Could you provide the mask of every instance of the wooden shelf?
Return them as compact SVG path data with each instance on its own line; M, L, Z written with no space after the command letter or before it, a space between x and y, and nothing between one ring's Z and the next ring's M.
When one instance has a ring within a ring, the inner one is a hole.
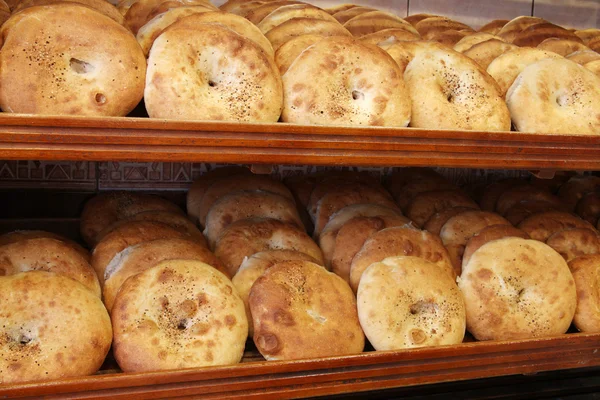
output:
M472 379L532 373L562 369L592 367L600 365L600 334L567 334L559 337L517 341L468 343L452 346L392 352L369 352L354 356L287 362L250 362L228 367L136 374L115 373L43 383L34 383L0 387L0 397L39 398L43 395L45 399L79 397L116 400L120 399L181 398L193 397L220 398L261 398L315 396L348 393Z
M171 121L136 118L41 117L21 115L1 115L0 120L0 159L119 161L160 161L334 165L373 166L427 166L510 169L600 170L600 138L591 136L535 134L508 132L440 131L405 128L371 128L304 126L285 124L249 124Z

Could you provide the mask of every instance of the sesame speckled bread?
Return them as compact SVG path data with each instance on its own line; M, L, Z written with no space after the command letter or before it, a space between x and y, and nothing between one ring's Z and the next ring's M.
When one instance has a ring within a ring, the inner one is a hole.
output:
M373 234L386 228L410 226L410 220L404 216L398 215L379 215L375 216L358 216L350 220L341 227L336 235L332 255L331 266L331 270L348 282L350 282L351 265L355 255L359 252L368 238Z
M438 129L494 130L510 130L510 115L496 82L474 61L468 57L450 49L424 49L417 52L406 68L404 75L412 100L412 113L411 126L416 127Z
M240 220L228 226L217 241L215 248L215 255L220 258L231 276L235 275L245 258L262 251L271 250L292 250L304 253L314 258L319 264L323 265L323 258L321 250L313 240L301 229L295 225L272 219L260 218L249 218L251 219Z
M123 16L110 2L103 0L71 0L69 2L78 3L91 8L105 15L122 25L124 24L124 20ZM26 8L37 6L52 5L61 2L65 0L21 0L14 9L12 13L16 13Z
M249 303L254 325L254 341L258 349L267 360L286 360L348 355L362 352L364 347L364 336L358 320L356 301L348 284L336 275L327 271L319 265L306 261L288 261L276 265L268 269L253 285L249 297Z
M154 42L148 61L148 70L144 95L146 108L150 117L157 118L234 121L243 122L276 122L280 116L282 104L282 89L280 76L272 57L267 54L251 40L220 24L199 24L192 27L179 22L190 22L192 18L200 17L205 13L191 15L169 26Z
M91 265L96 272L101 284L103 284L106 270L113 258L120 252L128 247L147 241L159 239L177 238L190 239L188 234L178 229L163 223L155 221L133 221L119 226L104 236L103 240L97 244L92 253Z
M598 232L594 230L585 228L575 228L573 229L568 229L557 232L552 235L547 239L546 244L553 248L556 251L568 262L577 257L600 253L600 238Z
M246 190L259 190L278 194L293 201L293 196L287 187L280 182L273 179L268 176L261 175L235 174L215 180L206 190L198 208L199 217L199 221L201 225L205 226L206 222L206 218L213 204L219 199L231 193Z
M600 288L598 287L600 280L600 254L582 256L571 260L568 264L574 278L577 291L577 307L573 321L578 330L585 332L600 332L600 313L597 312L600 307L600 299L598 295Z
M141 212L159 210L175 213L182 213L182 211L174 204L160 197L145 194L129 192L108 192L97 195L91 198L85 205L81 215L81 220L80 231L83 238L88 245L93 246L97 243L97 238L100 233L110 226L119 221L127 219Z
M185 239L177 239L160 239L143 242L126 248L113 257L105 272L103 291L103 300L107 309L111 313L115 298L122 284L130 277L153 267L163 261L175 259L195 260L200 261L213 267L228 275L217 257L206 248L198 244Z
M466 211L450 218L443 226L440 232L440 237L450 256L456 274L460 275L462 268L462 260L466 245L471 237L485 228L492 225L511 225L506 219L497 214L485 211Z
M390 257L369 266L362 276L357 295L357 304L360 323L369 341L376 350L393 350L419 347L458 344L462 342L465 334L466 319L464 301L460 292L454 281L434 264L419 257Z
M503 97L505 96L509 88L520 73L529 65L541 60L548 58L562 58L558 54L541 49L526 47L512 49L502 54L493 60L487 67L487 72L495 79L499 86Z
M79 283L67 277L43 271L33 271L0 278L0 368L0 385L32 381L53 380L94 374L101 366L110 348L112 339L111 322L105 308L98 297Z
M464 193L457 190L435 190L416 194L407 210L406 214L417 226L421 227L435 214L448 208L457 207L465 207L478 209L477 204Z
M251 288L256 280L267 270L278 263L288 261L307 261L317 263L315 259L301 252L289 250L270 250L256 253L251 256L246 258L235 275L232 279L233 283L245 305L246 313L248 320L248 336L252 337L254 332L253 328L252 317L248 300Z
M519 223L518 227L528 233L532 239L544 242L552 235L557 232L567 229L580 228L595 230L594 226L575 215L567 212L557 211L548 211L531 215Z
M577 303L577 297L574 280L564 259L550 247L538 241L512 237L489 242L477 250L463 268L463 272L458 282L460 288L464 295L467 314L467 329L477 340L502 340L521 339L557 335L565 333L571 324Z
M136 38L146 56L148 55L155 40L164 30L174 23L187 16L198 13L203 13L212 11L211 8L201 5L195 6L184 6L170 9L164 13L158 15L150 20L137 31Z
M24 240L42 238L51 238L62 242L78 252L85 260L89 262L91 258L91 253L76 242L56 233L36 230L19 230L6 233L0 236L0 246L15 243Z
M286 72L299 55L306 49L324 38L322 35L313 34L311 35L305 35L294 37L279 47L279 48L275 54L275 61L282 76Z
M310 34L316 34L327 37L332 36L345 36L352 37L351 33L339 23L331 21L306 18L295 18L285 22L269 31L265 35L270 42L275 52L283 44L295 37Z
M489 40L478 43L463 52L464 55L476 61L483 70L487 70L490 63L499 56L510 50L513 50L519 48L512 44L504 42L500 39L489 39Z
M518 131L547 133L600 135L600 113L596 104L600 99L600 78L585 68L572 61L565 59L544 59L528 66L519 74L506 94L506 101L511 113L511 117L514 125Z
M218 199L212 206L207 215L204 233L208 240L209 244L213 249L217 240L225 229L231 224L242 219L258 217L259 218L271 218L295 225L302 230L304 226L297 211L295 203L291 200L281 195L266 191L256 190L254 191L241 191L233 192Z
M88 7L72 3L59 3L49 6L37 6L28 8L14 15L1 27L0 34L4 40L0 57L0 107L6 112L37 114L103 116L124 116L133 110L142 98L146 68L146 61L141 49L128 29L106 16Z
M168 260L126 280L116 298L112 313L114 340L113 348L116 359L121 369L127 372L137 372L235 364L241 361L246 341L248 325L243 303L229 279L215 268L199 261L185 260Z
M352 260L350 271L350 283L355 293L358 288L361 277L365 270L373 263L379 262L388 257L403 256L413 256L422 258L435 264L445 273L454 280L455 274L447 251L438 237L426 231L422 231L409 226L403 227L394 227L381 230L373 234L367 239L362 247Z
M318 20L337 22L329 13L317 7L307 4L295 4L291 5L284 5L274 10L262 19L256 26L265 34L272 29L294 18L308 18Z
M410 120L410 98L403 81L401 72L391 57L377 46L362 44L354 39L342 37L330 37L318 42L307 49L295 60L283 76L284 92L284 106L282 116L283 121L307 124L338 125L401 126L406 126Z
M332 215L320 234L318 238L319 245L323 251L326 265L331 265L337 235L342 227L351 220L357 217L401 216L400 212L397 208L393 208L371 203L361 203L349 205L343 208ZM410 222L407 218L403 217L406 224Z
M62 241L45 237L20 240L13 243L0 246L0 276L12 275L33 270L42 270L65 276L77 281L90 290L95 296L100 297L100 286L96 274L86 258L70 245Z
M517 237L525 239L530 239L530 236L522 230L509 225L501 224L503 225L492 225L483 229L471 237L466 244L462 260L462 269L468 263L473 253L486 243L496 240L508 237Z
M186 216L179 212L175 213L170 211L151 210L138 213L126 219L114 223L98 234L97 241L100 242L104 236L120 226L127 224L133 221L154 221L163 223L172 227L188 235L190 240L192 240L205 247L208 247L206 239L200 230Z
M345 207L354 204L376 204L400 211L389 193L382 188L376 187L358 182L352 182L344 185L337 186L329 192L324 195L318 202L314 220L315 227L313 237L317 239L333 215Z

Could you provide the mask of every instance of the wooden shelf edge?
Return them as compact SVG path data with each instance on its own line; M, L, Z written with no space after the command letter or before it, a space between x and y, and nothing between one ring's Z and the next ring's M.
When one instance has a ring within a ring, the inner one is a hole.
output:
M245 124L167 121L133 118L98 118L3 116L0 120L0 159L22 159L90 161L163 161L273 164L353 165L360 166L428 166L517 169L523 168L579 170L586 169L600 169L600 137L569 135L532 134L508 132L439 131L404 128L369 128L306 126L283 124Z
M62 398L70 396L82 396L99 399L156 398L194 396L226 398L231 397L270 397L336 394L482 378L574 368L580 368L600 365L600 334L570 334L559 337L507 342L471 343L452 346L393 352L373 352L352 356L315 360L306 360L286 362L254 362L225 367L140 374L111 374L69 379L53 382L16 385L0 388L0 398L19 398Z

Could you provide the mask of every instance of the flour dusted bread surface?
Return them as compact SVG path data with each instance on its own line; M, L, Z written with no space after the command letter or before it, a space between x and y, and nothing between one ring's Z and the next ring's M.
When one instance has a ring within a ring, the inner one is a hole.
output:
M145 57L133 35L123 26L106 16L88 7L71 3L58 3L51 6L38 6L28 8L15 15L2 26L0 33L3 39L3 45L0 54L0 106L4 112L55 115L118 116L126 116L142 99L146 69Z
M178 239L160 239L143 242L126 248L115 255L106 269L104 278L103 293L103 299L107 309L111 311L117 294L123 283L130 277L151 268L165 260L180 259L200 261L213 267L227 275L226 271L217 257L206 248L189 240L177 238Z
M525 132L538 132L562 134L580 134L595 135L600 134L600 114L596 105L600 97L600 78L585 68L567 59L544 59L528 66L519 74L506 94L506 101L511 113L512 121L517 130Z
M538 213L531 216L519 223L518 227L528 233L532 239L538 240L544 242L554 233L567 229L579 228L596 229L589 222L585 221L573 214L560 211L548 211L546 212Z
M275 61L282 75L285 73L300 54L309 47L323 39L323 36L315 34L316 35L305 35L294 37L279 47L279 48L275 54Z
M113 309L114 353L119 366L126 372L152 371L235 364L241 360L247 336L248 327L243 303L229 279L214 268L199 261L183 260L169 260L130 278L125 282L118 294Z
M233 278L232 282L244 303L249 326L248 333L249 338L253 336L253 326L249 303L249 297L250 291L254 283L266 270L279 263L287 261L307 261L317 263L315 259L301 252L288 250L270 250L256 253L251 256L246 258Z
M93 9L105 15L122 25L124 21L123 15L109 2L104 0L76 0L70 2L74 3L78 3ZM26 8L37 6L53 5L62 2L62 0L24 0L19 2L12 12L16 13Z
M501 90L502 95L505 96L508 90L516 78L523 70L527 66L541 60L548 58L561 58L559 55L550 51L528 47L510 49L503 53L493 60L487 67L487 71L497 82Z
M176 238L190 239L188 234L163 223L154 221L133 221L126 224L121 225L106 235L101 242L97 244L92 253L91 264L97 274L101 284L103 283L106 270L113 257L126 248L142 242L159 239Z
M100 368L110 348L112 339L111 321L100 299L84 286L74 280L64 276L43 271L33 271L0 278L0 335L0 383L5 385L30 381L52 380L93 374Z
M302 230L303 224L297 211L296 206L293 201L281 195L269 192L257 190L258 191L244 191L234 192L223 197L216 201L209 210L206 220L205 229L205 233L208 239L210 246L213 248L217 240L225 229L231 224L239 220L250 218L271 218L295 225Z
M41 237L21 240L0 246L0 276L13 275L23 272L39 270L50 272L68 277L80 283L92 292L95 296L100 297L100 286L96 274L86 258L76 249L64 242L51 238Z
M362 44L354 39L342 37L328 37L314 44L299 55L283 76L284 96L283 121L306 124L339 125L406 126L410 120L410 97L402 78L402 74L395 62L382 50L376 46Z
M24 240L43 238L48 238L57 240L62 242L66 245L79 253L85 260L89 262L91 257L90 252L82 247L80 244L63 236L52 232L33 230L17 230L0 235L0 246L15 243Z
M144 96L146 108L151 118L189 119L206 120L220 120L246 122L275 122L279 119L282 103L282 93L281 80L273 59L251 40L220 24L196 24L192 27L187 24L193 22L195 17L202 17L202 14L193 14L171 25L154 41L148 61L149 68L147 75Z
M465 334L466 319L464 302L461 293L453 280L433 263L417 257L390 257L372 265L366 270L361 279L357 295L357 303L360 323L369 341L376 350L393 350L418 347L457 344L461 343Z
M254 326L254 342L261 353L267 360L288 360L347 355L361 353L364 347L364 336L358 320L356 301L348 284L335 274L328 272L319 265L306 261L288 261L276 265L267 270L253 285L248 298Z
M379 262L388 257L403 256L413 256L422 258L435 264L445 273L454 280L455 275L450 258L439 237L435 236L428 232L419 230L409 226L405 227L393 227L381 230L371 235L365 242L360 250L353 258L350 270L350 284L354 291L358 290L359 283L362 275L367 268L375 262Z
M417 226L421 227L430 218L436 213L452 207L461 207L478 208L477 204L465 194L459 191L453 190L435 190L421 193L415 196L411 204L408 209L406 214Z
M306 18L295 18L285 22L269 31L265 35L270 42L275 52L281 45L295 37L310 34L318 34L326 37L335 36L345 36L352 37L351 33L339 23L331 21Z
M585 228L575 228L573 229L568 229L557 232L552 235L547 239L546 244L553 248L556 251L568 262L576 258L581 256L600 253L600 238L597 231Z
M319 264L323 264L322 252L315 242L302 230L295 225L272 219L262 218L251 218L238 221L230 225L218 239L215 248L215 255L220 258L231 276L235 274L246 257L261 251L272 250L292 250L302 252L314 258Z
M530 239L530 236L524 231L509 225L501 224L503 225L491 225L481 230L469 239L465 247L462 260L462 269L468 263L474 253L481 247L487 243L496 240L508 237L516 237L524 239Z
M490 39L476 44L462 53L477 62L482 69L486 70L491 62L499 56L508 51L518 48L517 46L505 42L499 39Z
M85 205L81 215L80 233L88 245L93 246L97 243L98 235L107 228L116 222L130 218L139 213L147 211L156 211L161 210L176 213L181 213L181 210L174 204L164 199L157 196L128 192L109 192L100 194L91 198Z
M578 330L585 332L600 332L600 315L598 312L600 305L600 300L598 296L600 277L600 254L582 256L571 260L568 264L574 278L577 291L577 306L573 321Z
M331 270L348 282L350 282L351 265L355 255L359 252L368 238L375 233L386 228L410 226L410 221L405 217L399 215L383 216L361 217L357 217L352 219L342 226L335 238L334 251L333 249L331 264Z
M201 5L214 10L216 9L209 1L199 0L176 1L154 0L136 0L130 7L124 15L126 24L134 34L137 34L141 27L157 15L166 11L170 8L174 8L187 5Z
M476 251L464 268L458 284L465 298L467 321L467 329L477 340L499 340L522 339L563 334L569 328L575 312L577 297L574 280L564 259L546 244L537 241L518 238L505 238L487 243Z
M411 126L416 127L438 129L456 129L479 130L510 130L510 116L496 83L478 64L466 56L452 50L439 48L421 51L417 52L406 68L404 77L412 99L412 109Z

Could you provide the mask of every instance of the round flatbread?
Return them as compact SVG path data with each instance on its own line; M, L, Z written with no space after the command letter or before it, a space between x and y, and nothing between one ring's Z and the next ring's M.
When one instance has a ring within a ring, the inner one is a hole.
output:
M451 218L464 212L478 210L474 208L458 206L445 209L432 215L423 226L423 230L425 230L435 235L440 235L440 232L445 223Z
M577 308L574 315L573 322L579 331L586 332L591 332L595 333L600 331L600 314L597 312L600 306L598 295L599 290L598 285L600 281L600 255L591 255L579 257L569 262L569 267L572 273L577 291Z
M301 36L297 36L280 46L275 55L275 61L282 76L285 73L300 54L309 47L323 39L323 36L319 35L305 35Z
M184 260L170 260L161 263L128 279L121 288L116 298L112 313L114 337L113 349L116 360L123 371L134 372L164 370L235 364L241 361L247 336L247 322L243 303L229 279L213 267L198 261Z
M545 189L529 184L524 184L515 186L509 188L500 195L496 203L496 211L501 215L505 215L512 207L521 202L526 201L542 201L553 205L555 209L559 209L563 207L563 205L559 198Z
M105 15L122 25L124 24L124 17L110 2L103 0L70 0L70 2L77 3L93 9ZM53 5L62 1L63 0L20 0L12 12L16 13L24 9L35 6L42 6Z
M420 40L420 35L411 31L407 30L403 28L390 28L388 29L384 29L370 34L362 35L359 39L362 43L383 46L398 42Z
M512 237L492 241L479 248L464 267L458 284L465 298L468 331L478 340L504 340L525 339L563 334L569 329L576 308L577 296L573 278L566 263L562 257L546 244L536 241Z
M409 348L458 344L462 342L465 334L466 318L464 301L460 292L454 281L434 264L418 257L391 257L371 265L364 273L358 289L357 300L359 320L367 338L376 350L395 350Z
M595 191L590 193L585 194L579 201L576 206L575 213L581 217L581 218L597 227L600 216L600 192Z
M509 225L492 225L483 229L471 237L468 241L463 254L462 265L463 270L473 254L482 246L489 242L508 237L516 237L524 239L530 239L529 235L525 232L519 229Z
M518 226L521 229L528 233L532 239L544 242L552 235L557 232L567 229L579 228L596 229L592 225L573 214L559 211L549 211L547 212L537 213L523 220Z
M362 13L354 17L343 24L346 29L356 37L360 37L384 30L391 29L403 29L418 37L419 33L412 25L401 18L393 14L381 11L371 11Z
M547 239L546 244L553 248L556 251L568 262L577 257L600 253L600 238L597 231L585 228L574 228L556 232Z
M7 385L32 381L55 380L95 374L101 366L110 348L112 339L111 321L100 299L83 285L67 277L43 271L32 271L0 278L0 338L0 384Z
M455 51L463 53L475 45L492 39L503 40L499 37L492 34L480 31L466 36L455 44L453 48Z
M480 65L486 71L491 62L499 56L511 50L518 48L517 46L510 44L498 39L492 39L476 44L462 53L472 59Z
M420 193L415 196L408 209L406 214L417 226L421 227L435 214L448 208L457 207L465 207L477 209L479 208L477 204L465 194L459 191L453 190L437 190Z
M550 211L566 211L565 206L559 206L555 203L541 200L524 200L515 204L504 213L504 216L512 225L517 226L525 219L532 215L539 213Z
M352 37L351 33L337 22L306 18L294 18L272 29L265 35L270 42L275 52L283 44L295 37L310 34L317 34L325 37L336 36L343 36Z
M503 38L507 43L512 43L516 36L521 32L530 26L541 23L548 22L543 19L538 17L524 16L519 16L507 22L497 34L499 36Z
M552 38L548 38L539 44L537 48L555 53L565 57L575 52L582 51L589 51L590 49L586 46L580 42L566 39Z
M497 35L501 30L509 21L507 20L500 19L498 20L494 20L486 24L479 29L479 32L483 32L488 33L493 35Z
M570 210L574 210L579 202L584 196L586 194L600 189L600 177L592 175L575 175L569 179L566 183L561 186L558 192L558 195L563 202L568 208Z
M600 60L600 54L594 51L590 50L584 50L582 51L576 51L566 56L566 58L579 64L582 65L592 61Z
M267 360L285 360L339 356L361 353L364 347L364 336L358 320L355 296L346 282L336 275L327 271L319 265L306 261L288 261L276 265L268 269L253 285L248 298L254 326L254 342L261 353Z
M307 18L317 20L322 20L334 22L338 21L324 10L309 4L304 4L285 5L277 8L261 20L257 25L261 32L265 34L272 29L294 18Z
M62 242L76 251L87 261L89 262L91 258L91 253L76 242L61 235L52 232L33 230L19 230L6 233L0 236L0 246L15 243L23 240L43 238L48 238L57 240Z

